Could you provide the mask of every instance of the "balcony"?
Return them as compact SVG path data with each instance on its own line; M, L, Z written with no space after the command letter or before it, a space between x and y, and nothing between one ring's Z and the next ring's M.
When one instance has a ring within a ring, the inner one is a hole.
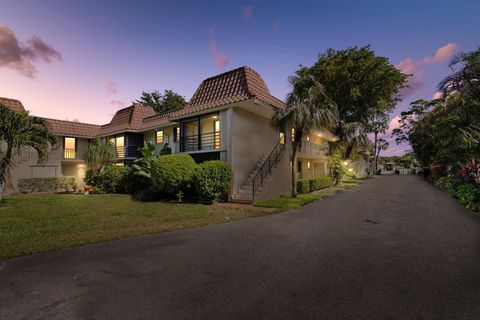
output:
M316 144L309 141L302 141L302 143L299 152L301 153L315 155L326 156L328 151L326 146L324 145Z
M209 133L205 133L200 135L194 135L184 136L180 138L180 152L188 152L206 150L214 151L215 150L219 150L221 146L220 143L220 132L213 132Z

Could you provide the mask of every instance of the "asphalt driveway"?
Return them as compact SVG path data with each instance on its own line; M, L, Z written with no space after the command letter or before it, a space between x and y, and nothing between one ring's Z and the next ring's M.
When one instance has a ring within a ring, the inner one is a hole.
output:
M0 319L337 319L480 319L480 216L468 212L447 195L414 176L390 176L368 180L361 186L344 191L332 197L287 213L237 222L70 249L0 262Z

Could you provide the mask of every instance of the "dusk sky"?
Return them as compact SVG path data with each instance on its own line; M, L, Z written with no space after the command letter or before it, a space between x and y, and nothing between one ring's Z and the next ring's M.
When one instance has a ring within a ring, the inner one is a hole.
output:
M329 48L339 49L370 44L377 54L385 56L402 71L414 74L409 91L404 93L404 100L391 115L392 119L412 101L419 98L430 99L435 94L437 83L449 73L448 62L452 55L460 51L471 51L480 45L480 1L293 1L288 4L277 1L173 1L168 3L148 1L0 1L0 96L19 99L33 115L101 124L108 123L115 112L138 98L143 90L172 89L189 99L202 80L210 76L244 65L252 67L263 77L273 95L283 100L289 90L287 79L300 64L310 66L316 59L318 54ZM407 148L392 145L387 154L398 154Z

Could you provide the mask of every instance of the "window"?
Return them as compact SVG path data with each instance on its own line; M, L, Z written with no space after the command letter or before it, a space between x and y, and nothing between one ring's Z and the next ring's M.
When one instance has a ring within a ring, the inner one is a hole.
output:
M76 138L70 137L65 137L64 140L64 158L67 159L75 159L76 157Z
M125 139L123 135L122 136L112 137L107 140L115 147L118 159L119 158L124 158L125 156Z
M156 132L156 144L163 144L164 142L164 131L162 130L160 130Z
M175 127L173 130L174 142L178 142L180 139L180 129L179 127Z
M218 120L217 119L214 123L214 149L220 149L220 121Z

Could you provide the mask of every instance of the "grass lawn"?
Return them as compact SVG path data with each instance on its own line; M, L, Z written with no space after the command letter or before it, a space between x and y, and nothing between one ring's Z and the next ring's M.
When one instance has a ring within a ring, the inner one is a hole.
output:
M297 198L293 198L290 196L282 196L275 198L255 202L255 206L264 207L277 208L283 211L292 209L297 208L317 200L328 197L334 194L340 190L347 189L359 184L354 181L344 181L343 183L334 187L316 191L312 193L306 194L297 194Z
M149 203L134 201L127 195L58 195L24 195L7 197L5 203L0 206L0 259L99 242L109 240L163 232L237 220L251 217L255 217L280 212L276 209L246 206L239 206L227 204L211 205L179 203L163 203L159 202Z

